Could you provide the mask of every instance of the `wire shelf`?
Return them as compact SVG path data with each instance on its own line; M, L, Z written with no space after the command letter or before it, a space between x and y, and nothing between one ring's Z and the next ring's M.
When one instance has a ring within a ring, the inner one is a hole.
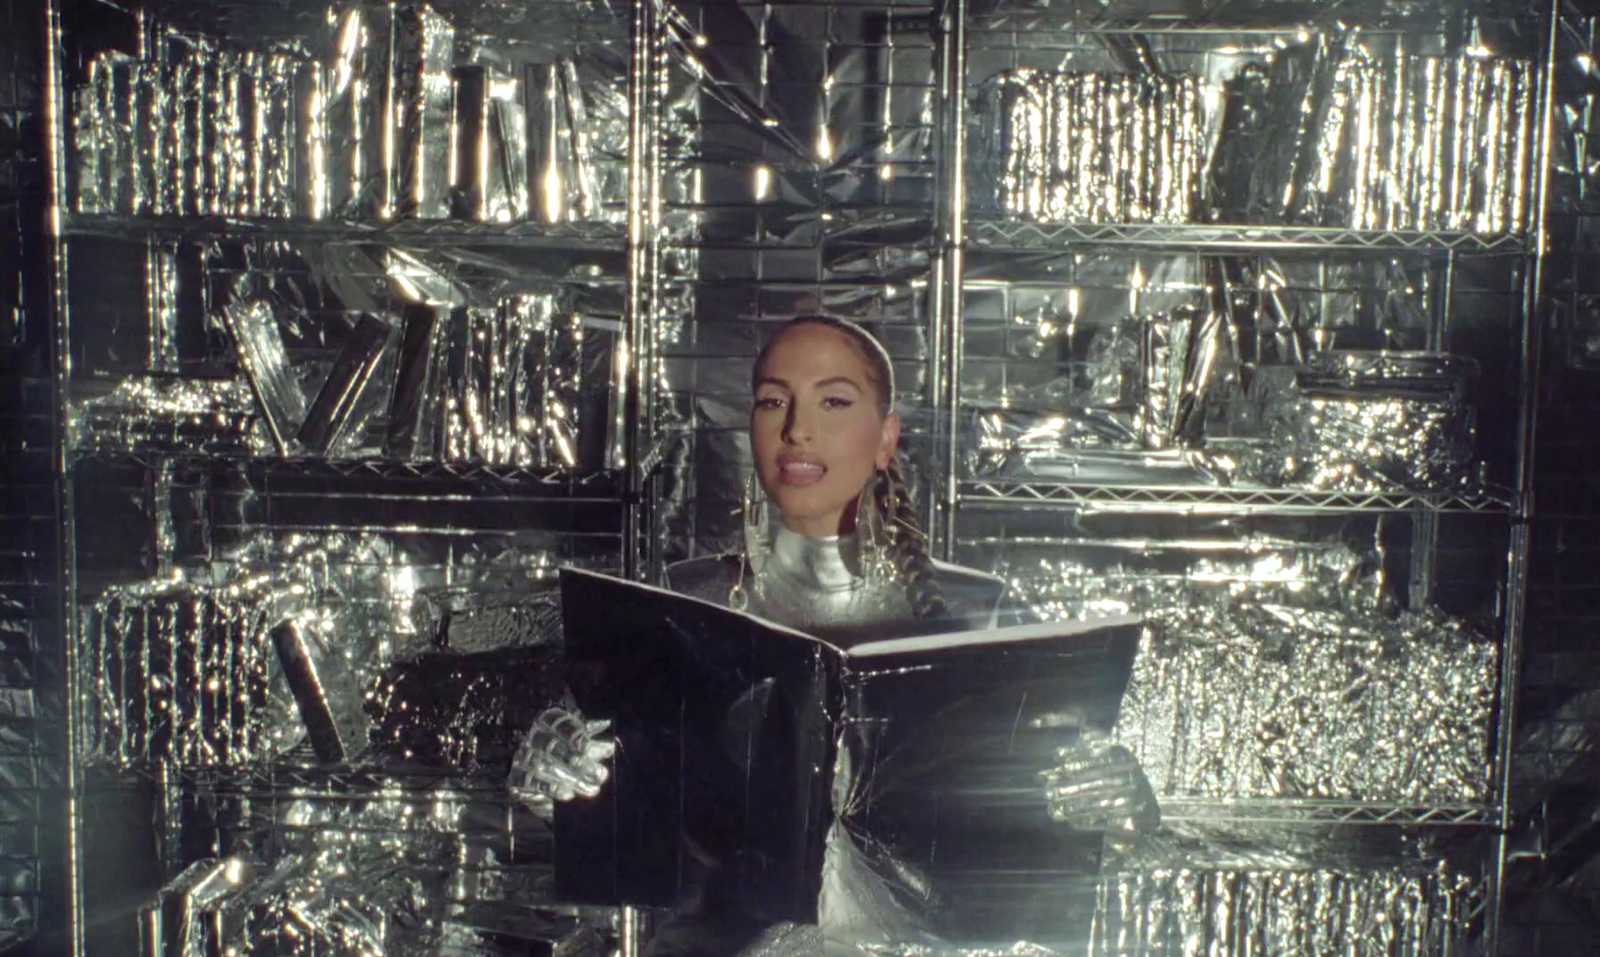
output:
M1491 235L1460 231L1374 231L1324 227L1178 224L1051 224L979 219L968 226L968 245L972 250L1040 254L1060 251L1070 245L1131 246L1189 249L1369 250L1373 251L1458 252L1485 254L1518 255L1528 251L1527 239L1519 233Z
M1307 512L1394 512L1420 509L1437 512L1508 513L1509 502L1495 494L1447 494L1398 491L1352 492L1287 489L1202 488L1167 486L1130 486L1001 480L975 480L962 482L957 494L960 502L985 505L1034 506L1167 511L1189 510L1242 511L1286 513Z
M352 220L313 220L288 218L86 215L74 214L66 218L63 229L67 236L141 240L200 241L222 239L267 239L384 244L398 246L511 246L590 250L622 250L627 243L624 226L606 223L545 224L528 222L508 223L485 223L460 220L396 220L387 222Z
M1162 819L1171 822L1194 821L1226 821L1232 823L1369 825L1447 827L1489 827L1495 820L1492 809L1482 805L1368 802L1333 800L1280 799L1168 798L1161 801Z
M621 471L613 469L582 470L559 466L527 467L465 462L411 462L379 459L335 460L257 456L233 456L198 452L176 453L114 453L97 451L78 454L75 464L120 464L152 469L165 464L218 465L237 467L256 475L313 479L366 478L403 482L459 482L495 485L522 495L565 497L586 493L595 498L622 498Z

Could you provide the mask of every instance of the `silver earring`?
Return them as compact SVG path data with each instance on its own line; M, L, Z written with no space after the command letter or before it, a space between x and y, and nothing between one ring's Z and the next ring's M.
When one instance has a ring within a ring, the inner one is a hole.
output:
M880 483L886 483L885 501L892 503L892 479L884 472L880 472L857 499L856 539L862 578L866 586L873 588L883 585L893 577L893 568L889 556L888 522L874 493Z
M732 587L729 597L729 607L739 611L747 610L749 603L749 595L744 587L744 578L749 577L759 598L762 571L765 565L771 538L770 513L767 500L756 473L752 470L747 477L741 497L741 521L744 544L739 578Z

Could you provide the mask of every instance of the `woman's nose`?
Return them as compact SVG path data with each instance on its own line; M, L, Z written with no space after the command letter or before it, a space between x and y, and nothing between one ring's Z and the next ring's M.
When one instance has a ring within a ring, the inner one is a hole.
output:
M792 403L785 421L783 437L788 444L795 445L807 443L814 437L814 417L810 412L805 410L797 403Z

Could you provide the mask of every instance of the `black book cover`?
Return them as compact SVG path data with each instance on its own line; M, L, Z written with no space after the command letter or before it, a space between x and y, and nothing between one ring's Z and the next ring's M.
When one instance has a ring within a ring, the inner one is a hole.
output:
M997 875L1094 873L1101 841L1049 820L1041 776L1074 728L1111 729L1144 627L1137 617L1068 622L858 643L848 650L767 621L687 596L570 568L561 577L568 683L586 717L611 719L618 748L610 780L598 799L560 803L556 820L556 892L567 900L604 905L674 906L710 882L733 891L736 907L758 920L816 922L826 836L836 814L854 841L872 843L944 886L956 909L969 899L981 921L1013 919L987 902Z

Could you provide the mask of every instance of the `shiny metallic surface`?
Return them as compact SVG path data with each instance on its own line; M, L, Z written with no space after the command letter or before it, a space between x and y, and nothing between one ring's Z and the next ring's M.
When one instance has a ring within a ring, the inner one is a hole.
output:
M513 939L599 949L598 941L471 910L484 902L541 900L548 888L474 840L501 831L459 811L504 795L410 793L416 764L500 783L524 714L510 682L554 674L532 657L551 643L550 574L563 561L642 573L732 544L745 378L759 322L819 308L877 322L901 368L913 464L938 515L936 551L994 557L1029 615L1141 610L1161 624L1141 658L1116 733L1167 800L1297 821L1311 807L1358 806L1429 826L1439 810L1493 822L1510 746L1528 541L1519 530L1507 575L1491 573L1471 603L1438 588L1421 542L1460 544L1453 512L1403 545L1364 526L1505 483L1527 518L1539 322L1524 322L1516 393L1494 360L1477 376L1460 361L1505 343L1496 295L1525 290L1524 320L1539 306L1555 75L1514 29L1480 33L1407 2L1330 21L1305 4L1216 5L1224 24L1147 17L1153 3L1049 4L437 3L151 4L132 39L53 65L57 258L62 528L85 557L69 677L84 684L83 770L162 774L168 881L208 824L194 774L252 773L257 867L239 892L217 900L195 946L237 953L501 954ZM1082 914L1095 954L1464 953L1470 914L1496 892L1424 842L1379 862L1345 830L1304 854L1298 837L1242 826L1192 833L1181 815L1158 840L1190 840L1178 858L1136 848L1108 861ZM815 626L858 614L780 576L760 611ZM1208 535L1240 546L1175 568L1086 559L1073 543L1111 537L1157 564ZM139 261L145 301L96 312L100 259ZM312 772L307 723L331 724L345 759ZM789 925L762 939L772 953L813 952L817 936ZM1052 907L1060 873L993 892ZM1533 274L1476 272L1480 251L1533 264ZM1521 401L1524 423L1508 458L1499 413ZM1039 494L974 496L966 483L1006 480ZM394 327L381 349L357 335L363 314ZM343 773L356 766L392 771L399 788ZM639 952L637 915L624 912L622 949ZM285 619L298 629L288 656L270 638ZM1410 609L1386 584L1409 567ZM939 952L1047 953L1024 944ZM157 906L148 936L180 933ZM234 860L224 827L207 861ZM130 530L112 499L149 521Z
M992 204L1011 217L1049 222L1066 221L1145 223L1179 223L1191 221L1200 191L1206 145L1201 110L1207 98L1215 99L1198 77L1128 76L1023 72L994 79L992 92L986 92L980 139L986 152L973 160L998 172Z

